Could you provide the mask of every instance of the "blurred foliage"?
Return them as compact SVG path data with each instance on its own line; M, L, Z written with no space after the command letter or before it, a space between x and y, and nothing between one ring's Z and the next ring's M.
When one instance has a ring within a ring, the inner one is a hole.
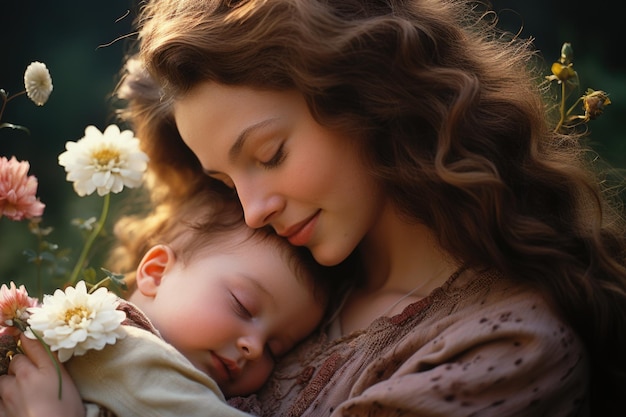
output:
M587 2L554 0L550 1L528 0L491 0L499 15L499 26L516 33L525 38L532 38L546 67L546 75L550 75L550 67L559 57L564 43L570 43L574 50L573 58L579 78L580 91L574 94L582 96L588 88L607 92L611 102L599 119L588 123L589 133L588 140L601 157L610 164L620 169L626 169L626 136L622 126L622 122L626 113L626 60L621 43L623 36L621 32L623 17L616 9L617 3L600 1L591 4Z
M80 230L71 226L72 218L98 216L102 201L96 196L80 198L73 191L57 161L67 140L75 141L82 137L86 126L92 124L101 129L115 121L109 96L118 80L119 70L130 44L123 37L130 33L132 22L136 14L137 2L132 0L116 0L89 2L74 0L60 0L53 2L41 0L0 0L0 54L0 87L11 93L23 90L23 72L30 62L37 60L46 63L51 73L55 89L44 107L37 107L27 98L12 101L2 120L27 126L31 134L5 129L0 132L0 154L31 162L30 174L38 177L40 200L46 204L43 226L53 226L54 230L47 239L69 247L69 252L63 252L71 265L80 252L82 241ZM533 37L549 74L551 64L557 59L564 41L572 44L576 52L575 60L581 86L608 92L612 103L599 120L589 122L591 143L601 156L616 167L626 168L626 141L620 123L626 113L626 65L618 43L623 37L619 34L621 15L606 2L586 3L578 2L526 0L493 0L492 4L498 12L500 26L527 38ZM0 224L0 284L13 280L28 284L30 275L34 274L34 266L26 262L25 249L37 246L36 238L27 232L27 223L2 220ZM113 198L110 220L114 220L119 210L128 209L128 204L117 204L121 198L128 199L127 193ZM103 239L102 247L94 252L101 255L105 253L107 240Z
M25 126L30 130L30 135L18 130L4 129L0 132L0 154L31 162L30 174L36 176L39 182L38 195L46 206L42 227L52 226L53 230L45 239L59 244L59 258L68 260L57 264L54 271L44 271L50 277L48 291L59 286L54 277L65 272L62 267L71 268L80 254L84 240L84 230L71 225L72 219L99 215L102 204L101 198L96 195L80 198L72 189L72 184L66 181L64 168L59 166L57 158L64 150L66 141L76 141L81 138L87 125L94 125L101 129L115 121L110 95L116 85L123 58L129 47L129 42L122 38L130 33L136 7L132 0L115 0L99 2L23 0L19 1L0 0L0 54L0 86L10 94L24 90L23 79L24 71L30 62L38 60L46 64L51 74L54 88L48 102L43 107L37 107L24 96L13 100L6 109L2 120ZM29 286L36 272L36 266L29 262L24 250L37 248L38 242L36 235L28 233L28 222L15 222L2 218L0 222L0 284L13 280ZM110 223L121 209L127 209L118 201L128 198L128 193L112 196L112 212L109 217ZM106 253L107 237L97 242L103 246L94 249L96 258Z

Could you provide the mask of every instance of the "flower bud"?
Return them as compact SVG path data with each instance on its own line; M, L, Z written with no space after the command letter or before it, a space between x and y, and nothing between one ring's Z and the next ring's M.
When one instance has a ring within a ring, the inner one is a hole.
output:
M39 106L43 106L48 99L53 89L52 80L49 72L45 64L35 61L28 66L24 74L24 85L29 99Z
M573 49L570 43L564 43L561 49L561 54L559 62L563 64L564 65L570 65L573 61Z

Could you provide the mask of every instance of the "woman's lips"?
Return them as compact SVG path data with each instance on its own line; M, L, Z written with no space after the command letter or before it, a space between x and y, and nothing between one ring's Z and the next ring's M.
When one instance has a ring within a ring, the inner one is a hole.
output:
M284 236L292 245L297 246L305 246L310 240L313 234L317 220L319 217L319 210L312 217L290 229Z

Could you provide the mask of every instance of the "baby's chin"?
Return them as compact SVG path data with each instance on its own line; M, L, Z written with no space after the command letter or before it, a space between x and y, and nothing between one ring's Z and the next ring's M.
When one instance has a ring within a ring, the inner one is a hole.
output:
M271 372L264 372L260 373L248 372L244 369L243 371L236 380L231 380L223 384L218 384L223 394L227 398L245 396L250 395L260 390L268 379L269 379Z

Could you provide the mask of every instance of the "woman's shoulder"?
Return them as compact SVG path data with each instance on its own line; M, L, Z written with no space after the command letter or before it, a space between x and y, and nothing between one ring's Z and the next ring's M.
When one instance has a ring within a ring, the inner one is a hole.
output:
M421 330L433 325L439 334L454 333L454 340L462 340L465 333L467 338L476 339L479 335L497 337L505 334L509 335L518 334L526 338L534 338L543 343L550 345L561 341L564 334L568 334L572 339L577 339L571 326L563 319L561 314L552 301L540 290L530 285L513 280L495 271L481 271L469 270L453 282L449 282L429 295L429 306L424 313L419 326Z
M296 415L314 415L318 412L338 413L340 407L361 407L365 410L387 403L391 409L416 414L437 413L450 416L459 411L458 401L467 403L466 413L492 408L492 415L505 415L523 410L567 415L564 410L581 409L586 395L588 371L587 355L580 339L539 291L495 273L467 271L434 292L428 297L410 305L400 314L392 317L381 317L364 330L336 339L320 334L309 339L279 364L272 380L260 394L261 402L270 416L292 412ZM290 407L285 405L286 392L289 398Z
M490 338L522 338L526 340L535 339L537 344L556 345L562 346L563 336L567 334L570 339L579 341L572 327L564 319L558 309L550 299L536 287L516 281L494 271L469 271L454 282L448 283L431 294L428 308L418 326L421 331L430 326L434 326L438 334L453 334L455 340Z
M518 281L506 276L496 270L480 270L468 269L433 291L428 298L431 307L434 311L445 308L451 308L453 312L461 310L466 314L474 312L478 314L490 312L496 310L506 310L511 311L520 310L529 316L536 315L545 318L551 317L559 320L560 314L547 295L537 287L530 284Z

